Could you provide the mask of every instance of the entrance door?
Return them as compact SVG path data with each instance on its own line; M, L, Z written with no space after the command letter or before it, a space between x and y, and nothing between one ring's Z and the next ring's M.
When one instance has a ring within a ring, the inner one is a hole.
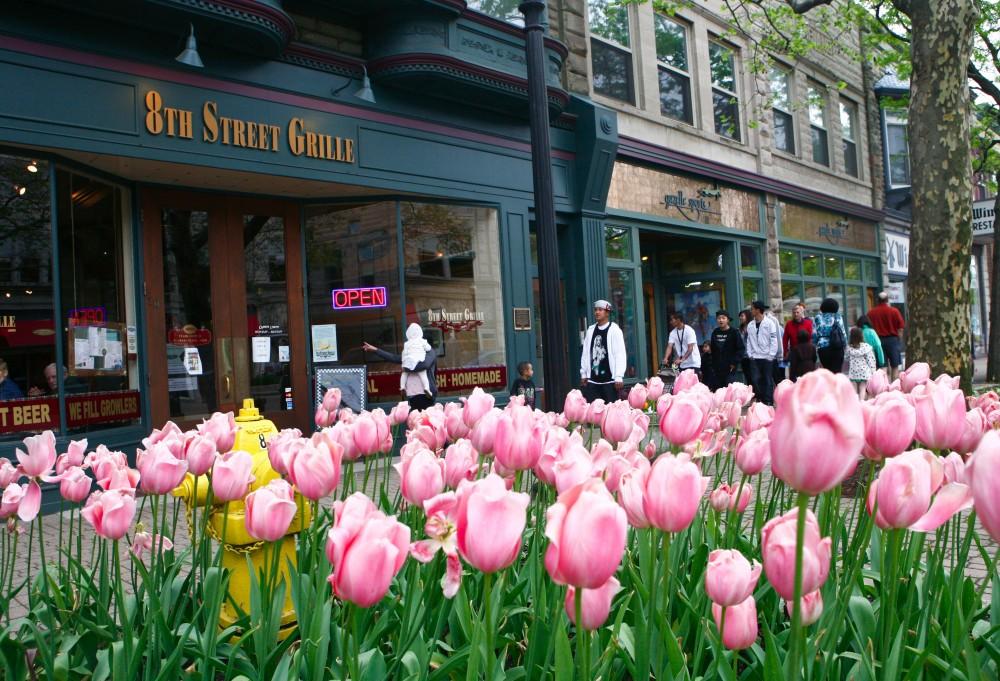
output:
M171 419L188 428L217 411L238 411L244 398L253 398L260 412L279 426L308 429L312 414L305 355L299 219L297 206L289 203L191 193L143 190L142 212L145 267L144 293L146 302L150 399L154 428Z

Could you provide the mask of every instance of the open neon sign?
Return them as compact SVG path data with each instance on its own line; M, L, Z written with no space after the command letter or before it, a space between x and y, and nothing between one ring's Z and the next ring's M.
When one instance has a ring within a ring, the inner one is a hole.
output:
M385 308L388 304L388 296L386 287L382 286L371 287L336 289L332 290L332 309Z

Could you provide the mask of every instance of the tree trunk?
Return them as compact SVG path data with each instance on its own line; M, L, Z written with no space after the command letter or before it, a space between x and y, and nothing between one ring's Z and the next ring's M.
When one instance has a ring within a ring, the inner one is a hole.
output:
M961 376L964 387L971 387L970 336L970 286L972 170L970 148L969 92L967 74L978 11L974 0L896 0L912 21L911 46L912 68L909 113L909 129L913 206L910 264L908 278L910 309L907 332L907 363L928 362L934 375L942 372Z
M1000 212L1000 191L994 199L994 230L992 242L992 253L990 270L991 284L987 371L987 381L991 383L1000 383L1000 275L1000 232L997 224L997 216ZM1000 184L1000 172L995 177Z

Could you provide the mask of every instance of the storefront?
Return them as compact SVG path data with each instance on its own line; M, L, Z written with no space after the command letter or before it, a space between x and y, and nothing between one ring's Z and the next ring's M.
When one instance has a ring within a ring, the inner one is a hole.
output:
M837 301L846 322L852 325L859 316L872 307L881 288L878 224L864 219L787 201L779 201L776 210L779 239L779 262L781 277L782 317L789 318L795 304L802 302L810 316L818 313L822 299L831 298Z
M24 16L1 29L10 34L0 51L0 73L7 91L32 94L0 106L0 357L0 456L11 456L20 437L46 429L127 450L168 418L188 427L216 410L231 410L248 397L280 427L310 428L319 369L364 368L366 405L389 405L399 400L399 368L362 351L365 342L399 352L406 324L418 322L438 354L440 397L455 398L477 385L505 396L518 361L536 361L539 331L531 210L533 200L526 95L516 78L473 63L465 88L477 87L486 102L493 82L498 90L487 108L455 105L424 96L395 69L369 67L380 104L329 95L340 84L350 85L363 62L292 44L280 57L243 62L216 54L216 69L190 70L173 62L172 53L152 59L141 40L124 40L120 55L96 54ZM586 315L587 300L603 291L566 257L594 260L587 236L600 226L616 135L614 114L558 89L558 67L549 74L552 116L568 113L552 131L555 198L564 257L564 287L571 317ZM476 29L479 46L460 43L473 57L516 71L524 62L496 57L521 38L517 28L451 9L442 20L454 30ZM566 50L551 40L548 57L559 66ZM421 86L427 89L438 72L429 67Z
M623 325L630 360L628 377L637 378L655 374L666 348L669 315L677 311L695 331L700 344L706 340L715 326L716 311L726 308L733 314L764 295L763 254L766 237L763 218L765 211L762 195L702 176L671 172L620 160L615 165L608 198L608 216L605 229L609 289L616 319Z

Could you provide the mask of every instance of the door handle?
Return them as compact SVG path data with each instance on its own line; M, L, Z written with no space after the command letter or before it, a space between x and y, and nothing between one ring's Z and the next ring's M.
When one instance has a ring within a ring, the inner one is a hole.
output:
M228 400L231 398L232 390L232 377L227 373L224 377L224 399Z

